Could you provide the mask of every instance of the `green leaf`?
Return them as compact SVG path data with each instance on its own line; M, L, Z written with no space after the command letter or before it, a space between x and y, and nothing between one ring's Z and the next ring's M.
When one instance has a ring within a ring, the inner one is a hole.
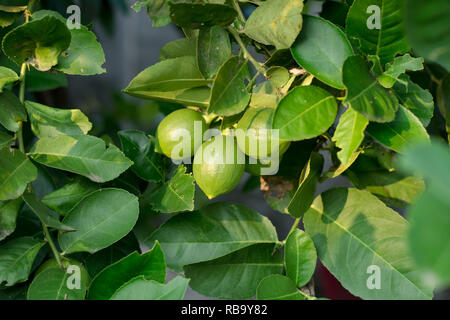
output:
M166 0L146 0L135 3L132 7L137 13L144 7L146 7L148 15L153 21L153 27L162 27L167 25L171 23L169 8L169 2Z
M335 142L337 147L342 149L336 154L343 165L347 165L351 162L353 155L358 149L364 138L364 132L369 123L369 120L361 114L357 112L352 108L348 108L345 113L341 116L332 140Z
M0 103L1 107L0 112L0 124L4 126L8 130L14 132L18 132L20 127L18 121L27 121L27 115L25 109L23 105L20 101L14 94L9 91L4 92L0 93Z
M268 276L262 280L259 284L257 289L256 296L258 300L305 300L304 295L297 288L295 283L289 278L285 276L277 274L273 274Z
M62 249L66 254L76 252L85 252L94 253L111 245L127 235L135 225L139 214L139 205L137 197L121 189L103 189L90 194L71 211L64 218L63 223L74 227L77 231L58 235L58 241Z
M23 237L19 238L16 238L7 242L0 246L0 284L6 281L6 286L12 286L16 284L27 280L31 270L34 261L39 251L45 244L45 242L29 237Z
M0 241L4 239L13 233L16 228L16 222L19 211L22 208L23 202L20 198L15 200L9 201L0 201Z
M83 135L71 136L61 135L54 138L42 138L35 144L30 152L32 159L46 166L71 172L84 176L95 182L100 183L113 180L129 168L133 163L127 158L123 154L116 146L110 145L107 149L104 140L91 136Z
M240 249L259 243L272 243L277 241L277 235L275 229L268 219L256 212L241 205L222 203L213 203L194 212L180 214L170 219L149 237L145 242L149 247L156 239L160 244L165 254L166 262L169 268L178 271L185 265L215 259Z
M28 184L36 179L38 175L37 169L27 157L20 150L7 148L0 149L0 200L10 200L15 199L21 196L25 190Z
M347 18L346 25L346 32L351 39L354 37L360 46L361 51L367 55L375 55L379 56L383 65L392 61L397 54L403 54L409 51L410 47L404 33L403 12L403 0L394 1L388 0L355 0L350 8ZM377 12L368 10L370 6L378 6L380 16L377 16ZM373 23L378 21L379 17L379 26Z
M48 194L41 201L47 206L59 214L63 216L67 214L79 203L87 196L100 188L100 186L87 180L83 179L78 179L73 182L67 184L63 186L63 187Z
M13 24L16 20L23 16L23 14L21 13L12 13L8 12L0 11L0 27L4 28L9 26Z
M25 106L28 113L33 133L40 138L53 138L61 134L72 135L78 135L87 134L92 129L92 125L84 114L79 109L61 109L53 108L31 101L26 101Z
M450 75L447 75L442 81L438 88L437 95L437 102L439 109L441 113L445 118L446 120L446 127L448 138L449 144L450 142Z
M248 65L248 61L236 56L234 56L224 63L219 70L212 87L211 98L208 112L224 116L231 116L240 113L245 110L250 101L251 97L247 87L250 80L250 74Z
M34 193L27 192L22 197L25 202L32 211L37 215L40 220L42 224L48 227L60 230L62 232L74 231L75 229L68 225L60 222L42 202L38 199Z
M27 71L25 80L26 84L26 90L29 92L33 92L46 91L68 86L67 78L65 74L60 72L52 71L44 72L36 70L34 67L30 67L30 70Z
M200 29L198 37L196 52L198 52L198 66L204 77L208 79L214 77L220 68L232 55L230 38L226 30L219 26L212 26L214 27Z
M317 249L320 260L326 267L339 281L351 293L364 299L431 299L434 292L423 283L420 273L416 270L407 246L407 236L408 224L402 217L368 192L354 189L338 188L329 190L316 199L311 209L305 214L304 221L306 231L311 237ZM371 285L377 286L375 278L379 278L379 289L370 289Z
M166 60L171 59L188 56L196 56L197 52L196 41L186 38L182 38L166 43L163 47L160 52L160 60Z
M237 15L237 12L232 7L223 4L209 3L177 3L169 2L170 12L170 17L173 23L180 27L195 29L217 25L227 26L233 22Z
M125 155L134 162L134 163L131 169L138 177L147 181L160 182L164 177L164 170L162 156L155 151L155 143L153 139L148 137L145 133L137 130L128 130L117 132L122 145L122 149Z
M416 0L406 0L405 11L405 25L406 33L413 49L418 55L423 56L426 60L433 61L438 63L450 71L450 28L448 22L448 16L450 12L450 3L445 0L436 0L432 2Z
M417 117L410 111L402 106L401 106L397 113L394 121L387 123L371 123L367 128L366 133L386 147L400 153L406 147L412 144L420 142L429 141L429 135Z
M316 186L319 181L320 176L323 170L324 162L323 156L318 153L313 152L304 170L302 173L302 177L298 187L289 204L288 209L289 214L294 217L299 218L303 216L313 202L316 190Z
M317 253L314 244L309 235L301 230L297 229L289 235L286 241L284 259L286 270L286 275L293 280L295 285L299 287L305 286L310 280L314 273L317 259Z
M278 105L282 97L279 90L275 86L272 81L263 81L253 87L253 91L251 97L250 103L249 105L254 108L270 108L275 109Z
M290 91L280 102L275 112L273 122L273 129L279 129L279 135L280 139L294 141L304 140L318 136L326 131L333 123L337 114L337 104L335 98L330 94L321 88L313 86L305 86L303 87L297 87Z
M416 71L423 70L424 66L423 67L424 59L422 58L414 58L407 54L406 55L400 56L394 59L394 61L386 65L386 70L378 79L381 85L386 88L392 88L396 82L400 80L399 77L407 71Z
M112 300L182 300L188 287L189 280L182 277L178 276L166 284L162 284L152 280L147 280L142 276L130 281L115 292L111 299Z
M39 273L33 280L28 289L27 296L27 300L83 300L87 290L85 281L80 281L80 288L72 287L71 275L64 270L57 268L49 268Z
M291 77L289 72L286 68L279 66L273 66L275 67L271 67L267 70L265 75L272 85L273 87L277 88L281 88L285 85L287 84ZM253 95L252 98L253 100Z
M2 0L1 2L0 9L1 11L10 12L21 12L27 9L28 3L28 1L26 0Z
M150 199L153 210L163 213L174 213L194 210L195 181L191 173L186 174L186 168L184 165L180 165L172 178L159 188L152 194Z
M291 48L292 55L300 66L312 74L321 81L337 89L344 89L345 87L342 81L342 76L343 66L346 59L354 53L350 43L345 34L340 28L328 21L321 18L310 16L304 16L304 25L301 33Z
M16 72L8 68L1 66L0 67L0 92L2 92L5 85L9 83L13 83L19 80L19 78Z
M260 43L274 46L278 49L285 49L291 47L302 28L303 19L302 21L303 0L267 0L259 5L252 13L246 23L244 31L246 35Z
M250 246L215 260L184 266L185 276L191 279L190 283L190 287L194 290L206 296L222 299L234 299L238 300L249 299L255 296L259 282L266 277L272 274L281 274L283 268L283 264L280 252L274 248L274 244L262 244Z
M419 118L424 127L427 127L431 120L433 116L434 110L434 103L433 96L428 89L424 89L410 80L409 76L406 74L399 76L399 81L395 83L393 89L400 101L403 106L412 112L415 116Z
M40 71L45 71L49 70L58 63L58 58L61 53L68 48L71 42L71 35L69 30L64 23L54 17L48 16L41 19L32 21L22 25L14 29L3 38L3 50L5 54L19 66L26 61Z
M107 300L111 298L117 290L129 281L137 277L141 276L146 280L153 280L157 282L164 283L166 274L166 268L164 259L164 255L158 243L156 243L153 249L141 255L136 252L134 252L126 257L102 270L93 280L89 288L88 300Z
M4 147L9 147L14 144L16 139L8 134L1 131L0 132L0 149Z
M352 56L345 61L343 71L343 81L347 89L347 95L344 103L350 105L353 109L367 117L370 121L381 122L389 122L395 119L395 113L398 109L399 105L397 98L389 91L381 86L375 78L371 74L364 59L360 56Z

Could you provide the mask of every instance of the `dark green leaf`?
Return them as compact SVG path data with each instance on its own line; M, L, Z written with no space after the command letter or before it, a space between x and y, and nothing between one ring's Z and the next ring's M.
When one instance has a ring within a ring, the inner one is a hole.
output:
M4 147L8 147L14 144L15 140L15 138L6 133L0 131L0 149Z
M19 80L19 78L16 72L8 68L1 66L0 67L0 91L1 93L5 85L9 83L13 83Z
M208 79L214 77L221 66L232 56L230 39L226 30L219 26L212 26L214 27L200 29L198 39L196 51L198 54L198 66L204 77Z
M317 258L317 253L314 244L309 235L301 230L297 229L291 233L287 239L285 248L284 259L286 270L286 275L293 280L295 285L299 287L305 286L311 279L315 270Z
M16 226L16 222L18 214L23 204L22 198L10 201L0 201L0 241L4 239L14 232Z
M0 124L4 126L8 130L13 132L17 132L20 127L18 123L20 121L26 121L27 117L25 109L23 105L20 101L14 94L9 91L4 92L0 93L0 103L1 107L0 112Z
M180 27L195 29L217 25L226 26L233 22L237 15L237 12L232 7L223 4L209 3L177 3L169 2L170 12L170 17L173 22Z

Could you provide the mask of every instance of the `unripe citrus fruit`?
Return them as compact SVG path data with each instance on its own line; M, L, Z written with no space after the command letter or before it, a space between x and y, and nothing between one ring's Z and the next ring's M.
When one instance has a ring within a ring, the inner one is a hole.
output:
M272 151L281 155L290 147L290 141L283 141L275 138L274 133L271 129L274 109L270 108L249 108L238 123L237 129L237 139L239 147L244 153L251 157L258 159L266 159L271 157Z
M197 183L202 190L210 199L229 192L233 190L239 183L243 175L245 168L245 156L238 148L235 138L230 136L216 136L203 144L195 154L193 166L193 174Z
M162 151L166 156L175 160L179 160L192 157L197 149L202 143L203 139L203 135L207 128L205 121L199 112L189 109L180 109L173 112L164 118L159 125L157 131L158 142ZM195 123L197 123L197 135L195 135Z

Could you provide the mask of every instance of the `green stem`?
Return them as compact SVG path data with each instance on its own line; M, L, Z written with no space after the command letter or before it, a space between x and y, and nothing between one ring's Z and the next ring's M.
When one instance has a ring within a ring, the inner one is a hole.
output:
M61 262L61 258L59 253L50 235L48 228L43 224L42 223L43 232L44 230L44 235L48 243L59 266L61 268L63 267Z
M244 24L246 21L246 19L239 5L238 0L232 0L232 4L234 8L238 13L240 19Z
M244 54L244 57L250 61L254 66L258 72L261 72L262 67L260 63L257 62L249 52L246 46L243 42L239 34L234 28L228 27L227 26L228 31L232 34L238 44L242 50Z

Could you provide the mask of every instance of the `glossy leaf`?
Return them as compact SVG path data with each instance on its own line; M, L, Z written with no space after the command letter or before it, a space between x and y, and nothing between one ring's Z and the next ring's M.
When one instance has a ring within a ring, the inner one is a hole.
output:
M173 177L153 193L150 200L153 210L163 213L174 213L194 210L194 204L195 186L194 179L191 173L186 174L186 166L180 165Z
M88 119L80 110L76 109L69 110L53 108L37 103L30 101L26 101L25 106L29 116L29 118L33 132L38 138L51 137L55 137L60 134L73 135L79 135L86 134L91 130L92 126Z
M357 151L364 138L364 132L366 128L369 123L369 120L361 114L357 112L352 108L348 108L345 113L341 116L340 120L333 137L333 141L335 142L337 147L341 149L337 154L339 159L343 165L348 165L352 159L353 154Z
M291 49L292 54L299 65L320 80L325 83L337 89L344 89L345 87L342 81L342 76L343 66L346 59L354 53L350 43L345 34L339 27L324 19L311 16L305 16L303 29Z
M250 74L247 60L242 60L240 57L234 56L224 63L219 70L212 87L211 98L208 112L224 116L231 116L242 112L246 108L250 101L250 94L248 90L247 85L250 80Z
M0 149L0 200L10 200L15 199L21 196L25 190L28 184L36 179L38 175L37 169L27 157L20 151L16 149L9 149L8 147Z
M200 29L198 37L196 52L198 52L198 67L206 79L213 78L219 69L232 55L230 38L226 30L219 26L212 26L214 27Z
M157 282L164 283L166 274L166 268L164 259L164 255L158 243L156 243L153 249L141 255L138 252L134 252L126 257L102 270L93 280L89 288L88 299L95 300L109 300L115 293L119 289L129 281L141 276L146 280L153 280Z
M170 12L170 17L173 23L180 27L195 29L217 25L226 26L233 22L237 15L237 12L231 7L227 5L215 3L179 3L169 2Z
M58 58L61 53L68 48L71 42L71 35L69 30L64 23L55 17L48 16L41 19L32 21L22 25L14 29L3 38L3 51L8 57L18 65L20 65L26 61L40 71L45 71L49 70L58 63Z
M186 292L189 280L179 276L175 278L166 284L162 284L152 280L146 280L142 275L130 281L115 292L111 299L112 300L182 300Z
M261 281L258 286L256 296L258 300L305 300L304 296L297 288L295 283L289 278L283 275L274 274L268 276Z
M274 249L274 244L262 244L248 247L232 253L226 256L210 261L184 266L185 276L191 279L190 283L190 287L194 290L206 296L223 299L249 299L255 296L259 282L266 277L272 274L281 274L283 267L282 259L279 251Z
M410 47L404 33L403 8L404 4L403 0L394 1L386 0L355 0L350 8L347 18L346 25L346 31L349 37L355 39L363 52L367 55L376 55L380 57L382 65L392 61L397 54L403 54L409 51Z
M39 251L45 244L45 242L29 237L23 237L19 238L16 238L5 243L0 246L0 284L6 281L6 286L12 286L18 283L26 281L28 278L34 261Z
M144 242L150 246L155 240L159 241L164 252L168 267L175 270L180 270L185 265L215 259L235 251L256 244L277 242L277 235L275 229L268 219L256 212L241 205L222 203L213 203L194 212L180 214L170 219L157 230Z
M421 275L415 267L407 246L407 236L408 224L399 214L385 206L382 202L368 192L354 189L338 188L329 190L316 199L311 208L306 214L304 220L306 231L312 238L317 249L320 260L345 288L355 295L365 299L431 299L434 291L423 283ZM374 283L374 277L379 277L379 285L377 290L370 289Z
M61 135L54 138L42 138L35 144L30 152L32 159L46 166L71 172L84 176L95 182L104 182L112 180L116 178L133 164L116 146L110 145L107 149L104 140L91 136L83 135L71 136Z
M58 241L62 249L65 253L84 252L94 253L113 244L129 233L136 223L139 212L139 206L137 197L123 190L117 189L104 189L95 192L89 195L64 217L63 223L74 227L77 231L58 235Z
M395 58L393 62L386 65L386 70L377 80L386 88L392 88L396 82L400 80L399 77L407 71L418 71L424 69L423 65L424 59L422 58L412 58L409 54L405 54L405 55Z
M1 107L0 112L0 124L4 126L8 130L14 132L18 132L20 127L18 121L27 121L27 115L25 109L23 105L20 101L14 94L9 91L4 91L6 92L0 93L0 103Z
M143 132L135 130L127 130L125 131L120 131L118 135L121 141L123 151L126 156L134 162L134 163L131 169L137 176L147 181L160 182L164 177L164 172L162 156L155 151L155 141L150 136L150 138Z
M1 66L0 67L0 91L1 93L3 89L6 84L13 83L19 80L19 78L16 72L8 68Z
M370 121L381 122L389 122L395 119L395 113L398 109L399 105L397 98L389 91L381 86L371 74L364 59L359 56L352 56L345 61L343 71L343 81L347 89L347 95L344 103L350 105L353 109L367 117Z
M397 152L402 152L405 147L412 144L429 140L429 135L417 117L410 111L402 106L401 106L397 113L394 121L387 123L371 123L367 128L366 133L370 136L375 139L386 147Z
M317 253L312 240L304 231L297 229L289 235L286 241L284 259L286 270L286 275L293 280L296 287L301 287L306 285L310 280L314 273L317 259Z
M283 49L290 48L302 28L302 21L303 0L269 0L260 3L258 7L253 11L246 23L244 31L246 35L260 43L274 46L278 49Z
M337 114L337 104L335 98L323 89L313 86L307 86L305 87L297 87L290 91L288 95L281 100L275 112L273 123L273 129L279 129L279 135L280 139L295 141L304 140L318 136L326 131L333 123Z
M18 199L10 201L0 201L0 241L4 239L13 233L16 227L16 223L17 217L19 212L22 207L23 203L22 199Z

